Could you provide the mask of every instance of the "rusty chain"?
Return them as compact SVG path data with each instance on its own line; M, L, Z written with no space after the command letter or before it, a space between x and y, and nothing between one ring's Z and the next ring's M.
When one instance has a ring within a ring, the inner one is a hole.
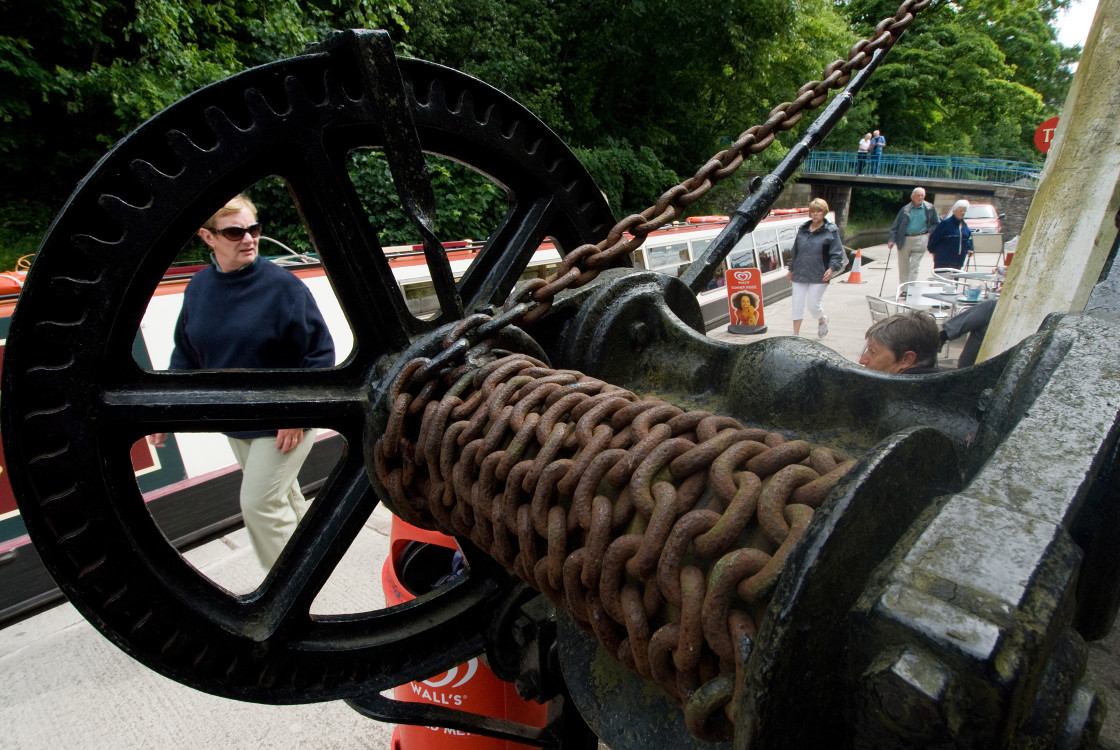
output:
M375 449L375 468L396 513L409 523L465 537L542 593L628 666L681 702L690 731L707 740L727 739L732 729L734 673L743 666L736 643L755 634L784 562L833 485L855 463L836 451L761 429L746 429L734 419L700 411L690 413L658 399L646 398L574 371L554 370L527 355L511 354L460 369L437 388L418 376L427 361L411 362L393 392L392 419Z

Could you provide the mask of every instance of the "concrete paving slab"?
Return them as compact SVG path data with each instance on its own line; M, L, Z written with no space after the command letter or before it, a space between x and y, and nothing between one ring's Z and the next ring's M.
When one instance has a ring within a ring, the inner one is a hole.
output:
M12 750L53 750L64 747L79 750L199 750L218 747L227 750L390 748L393 727L361 716L341 702L291 706L272 706L241 702L199 692L153 672L118 649L89 625L70 604L64 604L0 630L0 670L9 686L0 699L0 743ZM381 567L388 554L388 511L379 507L311 608L317 614L358 612L382 608ZM186 558L205 575L234 593L250 592L264 576L242 528L230 534L186 553Z

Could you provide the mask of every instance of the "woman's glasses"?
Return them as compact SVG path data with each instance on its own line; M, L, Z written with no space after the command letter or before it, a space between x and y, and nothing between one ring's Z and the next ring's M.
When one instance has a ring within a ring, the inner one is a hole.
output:
M220 235L227 240L235 242L241 241L247 232L254 240L262 234L262 225L259 223L254 223L247 227L231 226L220 229L208 229L211 233Z

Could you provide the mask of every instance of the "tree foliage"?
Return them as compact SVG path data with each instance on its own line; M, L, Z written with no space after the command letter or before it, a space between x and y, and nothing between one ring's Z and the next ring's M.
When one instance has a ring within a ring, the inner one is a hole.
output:
M346 3L337 0L46 0L37 4L5 2L0 6L0 148L6 166L0 187L6 200L13 194L56 203L114 142L151 116L196 89L253 66L297 54L309 43L321 40L330 29L349 26L399 27L410 7L405 0L362 0Z
M1051 25L1058 11L1069 1L986 0L972 3L942 3L925 10L897 44L844 124L834 132L825 147L850 151L862 133L878 128L887 136L890 148L902 151L1038 158L1033 142L1033 132L1042 121L1058 113L1071 79L1069 65L1080 52L1060 45ZM853 25L865 33L895 6L885 0L851 0L847 6Z
M113 143L159 110L200 87L245 69L298 53L336 27L389 28L400 52L470 72L526 104L575 149L621 214L641 210L779 104L793 99L800 84L819 77L824 67L897 7L895 0L696 0L686 7L663 0L605 3L593 0L187 0L0 0L0 152L6 166L0 183L0 244L10 243L3 231L34 235L81 178ZM881 127L893 149L1030 156L1033 128L1059 108L1069 83L1068 65L1080 52L1057 44L1051 23L1068 0L979 0L935 5L920 15L825 148L851 149L865 130ZM439 193L440 229L447 237L480 237L505 209L505 195L458 165L434 159L431 165ZM378 153L355 153L352 174L367 205L384 219L384 242L407 241L411 230L392 196ZM262 206L292 229L288 240L305 246L280 184L257 187ZM697 211L739 202L745 176L718 187ZM766 171L798 136L800 125L742 171Z

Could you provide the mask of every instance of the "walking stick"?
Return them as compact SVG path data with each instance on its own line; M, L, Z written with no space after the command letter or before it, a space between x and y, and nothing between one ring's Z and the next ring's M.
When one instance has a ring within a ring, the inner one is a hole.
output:
M889 264L891 251L891 247L888 242L888 255L883 271L883 276L879 293L879 296L882 297L883 289L885 285L885 280L887 273L889 269Z

